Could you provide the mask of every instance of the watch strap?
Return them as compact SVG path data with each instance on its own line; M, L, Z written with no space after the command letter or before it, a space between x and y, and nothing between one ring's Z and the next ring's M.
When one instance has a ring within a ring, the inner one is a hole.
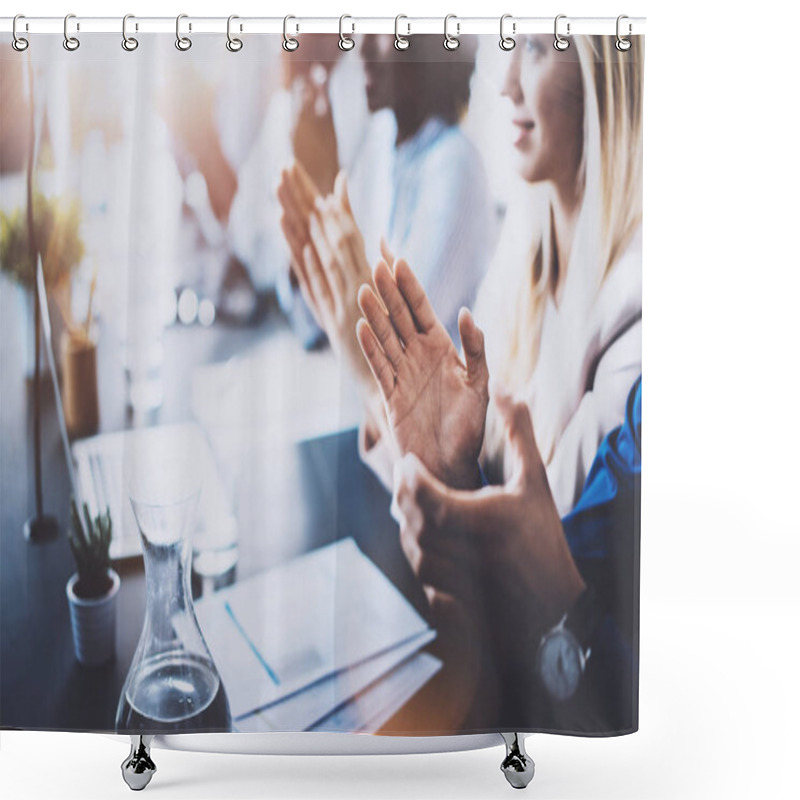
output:
M581 594L573 606L567 613L563 626L572 633L580 644L584 653L588 652L597 621L596 594L594 586L590 584Z

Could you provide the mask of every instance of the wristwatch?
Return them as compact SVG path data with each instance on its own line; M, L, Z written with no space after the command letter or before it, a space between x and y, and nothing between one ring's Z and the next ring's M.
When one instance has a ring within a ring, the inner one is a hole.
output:
M595 591L590 585L581 595L574 605L551 630L542 637L538 651L538 671L540 679L549 696L555 701L562 702L570 699L577 691L591 655L590 643L595 623Z

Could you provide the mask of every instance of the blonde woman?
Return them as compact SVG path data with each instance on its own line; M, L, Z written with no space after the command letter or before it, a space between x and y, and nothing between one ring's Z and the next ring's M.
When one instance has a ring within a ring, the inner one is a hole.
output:
M370 419L360 430L360 454L390 488L397 453L414 452L440 479L464 486L480 480L474 464L478 456L490 480L501 482L510 469L504 462L503 431L488 400L488 373L527 403L557 509L564 516L574 505L601 439L623 419L627 392L641 371L642 41L634 52L618 53L612 37L574 37L567 52L555 51L550 36L524 36L510 55L502 94L511 101L519 175L530 185L532 206L510 209L501 244L479 293L474 316L484 328L485 340L468 311L463 310L459 321L464 359L448 343L407 263L380 263L374 272L374 287L363 286L358 297L366 320L359 323L358 337L385 404L385 420Z

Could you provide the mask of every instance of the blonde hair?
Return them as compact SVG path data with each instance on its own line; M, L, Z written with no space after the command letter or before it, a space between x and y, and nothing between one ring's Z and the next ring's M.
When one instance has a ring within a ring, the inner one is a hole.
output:
M531 187L528 215L533 211L533 219L507 221L505 228L512 237L519 236L518 224L536 226L523 255L516 252L524 267L508 282L508 260L514 247L498 246L496 269L506 276L502 281L504 306L508 309L508 297L512 297L506 338L496 344L496 359L490 359L490 370L512 391L519 391L531 378L539 358L543 317L547 301L553 298L557 283L571 276L573 280L593 281L598 291L642 221L642 129L643 37L637 38L636 51L619 52L614 46L614 36L577 36L571 41L578 51L583 89L583 149L576 185L582 197L569 264L558 264L553 225L553 208L549 192L540 187ZM490 407L484 447L488 471L495 472L497 460L502 457L503 431ZM541 453L547 464L553 451ZM496 281L498 276L492 268L488 277Z

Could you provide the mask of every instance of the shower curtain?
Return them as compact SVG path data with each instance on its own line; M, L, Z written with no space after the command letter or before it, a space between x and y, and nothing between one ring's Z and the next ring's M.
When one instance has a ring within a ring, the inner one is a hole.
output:
M623 48L612 31L602 35L515 35L499 47L497 35L359 34L248 35L229 20L228 35L189 36L138 33L132 22L123 34L36 34L25 48L0 39L0 327L0 593L0 726L10 729L152 732L341 731L394 736L511 731L604 735L628 734L638 728L639 573L641 441L642 119L644 37Z

